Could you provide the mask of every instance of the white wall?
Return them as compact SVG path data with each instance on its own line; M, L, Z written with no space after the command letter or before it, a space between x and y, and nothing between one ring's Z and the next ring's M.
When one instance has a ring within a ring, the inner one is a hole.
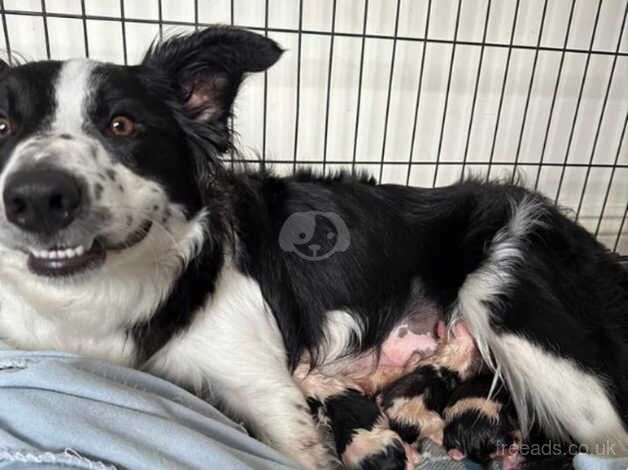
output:
M245 156L273 161L278 172L291 172L292 161L327 162L326 169L351 168L355 150L357 165L385 181L429 186L449 184L459 178L467 145L465 174L485 175L492 154L491 176L510 176L518 154L518 171L532 188L537 178L540 191L555 199L562 173L563 183L557 202L580 212L579 221L594 232L599 226L599 240L628 254L628 220L617 237L628 203L628 135L619 143L628 113L628 29L624 24L626 0L603 0L590 59L588 53L598 0L576 0L566 53L562 53L572 0L520 0L513 42L511 53L498 127L497 118L509 47L516 0L492 0L471 133L469 127L488 0L462 0L453 64L451 68L458 0L431 0L428 42L424 41L428 0L369 0L362 73L360 69L365 0L336 0L335 22L332 26L334 0L268 0L268 34L287 50L281 61L267 73L267 104L264 108L264 75L249 78L237 103L235 124ZM137 20L159 20L159 8L165 24L163 33L193 29L196 3L199 23L223 22L264 29L266 16L265 0L233 0L233 19L230 0L124 0L128 62L138 62L147 44L159 33L159 26ZM120 0L85 0L90 57L117 62L124 61ZM52 58L85 55L81 0L45 0ZM11 48L32 59L47 58L43 16L5 14ZM41 0L3 0L8 12L41 12ZM424 58L417 121L414 117L423 54ZM297 88L299 40L301 44L300 84ZM334 31L330 76L330 34L332 27ZM297 98L299 102L297 144L295 149ZM558 90L554 95L561 59L563 63ZM298 34L301 2L302 6L302 34ZM541 157L553 166L538 167ZM573 118L583 82L579 111ZM76 15L73 19L56 17L61 13ZM400 9L395 42L397 3ZM359 93L360 114L355 133ZM408 166L412 147L412 161L423 164ZM265 153L263 129L267 120ZM391 62L395 50L390 91ZM554 108L550 124L549 115L553 100ZM546 16L540 33L545 3ZM602 219L602 208L610 185ZM330 85L327 113L328 80Z

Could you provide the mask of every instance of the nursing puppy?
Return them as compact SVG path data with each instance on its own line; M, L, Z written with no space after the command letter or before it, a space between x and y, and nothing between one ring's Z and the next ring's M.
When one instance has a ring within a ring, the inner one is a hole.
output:
M535 420L552 436L575 439L595 453L606 442L616 454L628 454L628 321L628 276L595 239L540 197L515 186L466 182L445 188L422 189L380 184L352 176L318 177L304 172L284 179L265 173L232 173L219 162L231 143L227 118L244 75L265 70L280 58L281 50L272 40L234 28L213 27L190 35L176 37L152 46L140 65L128 67L83 60L33 62L0 70L0 337L18 348L71 351L146 370L211 397L255 432L256 436L310 468L332 465L291 371L304 356L314 365L377 370L383 357L387 366L403 367L409 355L424 348L430 337L416 332L415 346L397 327L412 318L412 329L433 329L438 319L465 319L485 361L499 372L512 394L523 431ZM405 353L394 345L404 340Z
M491 459L498 458L503 459L502 466L514 468L523 461L517 454L518 448L521 443L521 433L518 428L514 411L508 394L502 389L495 393L491 393L494 378L490 375L479 375L468 380L459 385L448 398L447 404L443 411L445 422L443 443L446 449L450 450L453 457L459 459L466 455L477 462L488 463Z
M388 421L379 409L372 397L367 396L357 384L343 377L330 377L302 365L295 372L294 376L299 386L305 395L311 411L321 431L323 439L328 440L330 432L335 445L335 452L345 468L358 470L379 469L412 469L419 461L419 455L410 446L404 445L399 435L389 429Z
M445 423L442 415L451 395L462 382L474 376L480 371L482 363L478 355L473 341L465 325L459 322L452 329L451 334L441 334L441 342L432 356L421 361L400 378L384 387L377 400L382 410L389 419L390 428L398 433L405 442L412 444L420 438L428 438L442 446Z

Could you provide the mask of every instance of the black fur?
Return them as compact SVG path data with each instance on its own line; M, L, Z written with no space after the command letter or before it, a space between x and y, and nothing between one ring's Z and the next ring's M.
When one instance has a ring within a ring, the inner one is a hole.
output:
M371 430L381 416L381 415L374 401L355 390L349 390L339 395L334 395L325 400L325 414L328 416L330 424L334 434L338 455L342 455L347 447L352 441L354 433L359 429Z
M0 143L0 171L2 170L15 146L27 137L45 128L50 114L55 107L54 88L54 83L61 67L61 62L50 61L29 63L16 68L1 68L0 73L0 117L10 117L15 121L13 125L13 135ZM26 96L30 99L21 99Z
M138 347L136 362L139 366L143 364L175 335L190 324L196 312L214 292L215 282L224 260L222 252L215 250L203 250L200 256L192 261L186 268L176 283L171 294L166 301L151 318L144 323L134 325L130 331Z
M393 444L389 445L380 452L373 454L362 460L357 468L360 470L403 470L408 467L406 465L405 451L402 444L399 442L394 442Z
M454 389L460 382L460 378L456 372L443 368L437 368L431 365L422 365L385 387L382 391L380 396L382 409L386 410L393 404L394 399L404 398L413 399L421 396L427 408L441 414L446 405L450 395Z
M337 454L341 457L354 438L356 432L370 431L383 417L373 399L366 396L355 390L349 389L344 392L327 398L324 403L325 414L334 436ZM360 461L358 465L352 468L361 469L406 469L406 454L400 439L396 439L384 447L370 449L365 458Z
M514 428L508 423L495 423L478 411L474 410L463 413L446 426L443 443L446 449L456 448L460 450L472 460L486 464L491 459L490 454L500 449L506 449L515 442L511 432Z
M510 402L508 395L503 388L493 395L491 400L502 405L497 422L492 419L484 413L475 409L467 411L446 422L443 438L443 443L446 449L456 448L462 451L473 460L484 463L488 462L491 458L491 454L499 450L505 451L511 445L516 443L516 416L515 411ZM447 405L452 407L456 403L466 398L477 398L485 400L491 390L492 376L482 375L468 380L459 385L449 397Z

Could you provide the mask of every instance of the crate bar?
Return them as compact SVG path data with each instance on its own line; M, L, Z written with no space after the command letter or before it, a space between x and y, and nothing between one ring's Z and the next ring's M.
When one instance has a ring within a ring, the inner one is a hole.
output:
M504 76L501 89L497 112L496 123L494 129L489 160L489 164L487 169L486 178L487 182L490 178L490 174L493 163L495 149L497 137L503 104L504 96L509 72L511 56L513 48L513 43L516 30L518 14L519 12L520 0L517 0L513 20L510 39L510 47L508 50L504 73Z
M48 25L48 18L46 8L45 0L41 0L41 8L42 12L41 13L44 31L44 35L46 54L47 59L50 60L51 58L50 39Z
M545 0L544 3L539 31L536 44L537 48L534 54L532 69L528 88L526 98L520 131L519 133L517 146L511 178L511 183L514 183L518 166L523 137L525 129L533 85L535 79L539 53L539 47L541 43L546 17L548 0Z
M416 97L414 114L409 156L407 164L406 186L410 184L411 171L413 160L414 145L418 123L418 115L420 107L422 85L424 74L424 68L426 53L428 43L427 41L423 43L423 47L419 70L419 78L417 90L417 97ZM427 40L429 32L429 27L431 10L432 0L428 0L428 3L425 22L424 38Z
M627 126L628 120L628 112L627 112L618 144L616 153L614 161L609 178L609 182L605 194L602 207L600 213L594 234L596 238L599 233L602 221L604 217L606 209L607 204L613 183L618 163L622 148Z
M294 174L296 171L298 152L299 124L300 102L301 65L302 47L302 37L303 15L303 0L299 0L299 11L298 34L297 57L297 72L296 95L296 114L295 121L294 144L293 166L292 170Z
M333 62L334 42L335 34L334 36L336 21L336 14L337 0L333 0L332 11L330 44L328 64L327 86L326 93L325 118L324 129L323 157L322 166L322 173L325 174L327 162L328 141L329 121L329 115L330 101L333 67Z
M565 55L566 55L565 50L568 42L571 29L576 0L572 0L566 31L563 43L563 49L561 52L558 71L553 92L547 123L544 135L540 159L540 164L535 177L534 189L537 190L539 185L542 166L545 156L549 133L551 126L559 88L561 81Z
M123 55L124 65L128 64L128 53L126 33L125 16L124 4L124 0L120 0L120 11L121 17L120 19L122 36L123 46Z
M235 148L233 144L233 140L235 135L234 128L234 119L232 115L228 118L228 124L230 137L232 145L230 145L229 152L229 157L230 167L233 171L235 163ZM233 27L234 23L235 15L234 4L234 0L230 0L230 23ZM161 5L160 6L160 19L161 17ZM161 4L161 0L159 0L160 4Z
M585 177L576 212L576 220L578 220L581 212L585 194L589 180L591 169L591 165L594 159L597 147L598 140L605 114L611 87L615 73L617 60L617 56L615 56L613 60L600 113L593 143L586 172ZM618 52L621 46L628 11L628 3L627 1L617 43L616 49Z
M10 42L7 25L6 16L4 5L4 0L0 0L0 6L2 9L1 14L5 40L5 45L8 57L7 57L9 65L13 67L13 59L12 55Z
M557 204L561 193L564 178L575 129L580 108L584 88L588 77L588 73L591 56L590 54L586 57L584 69L577 100L567 145L563 161L563 167L560 176L554 203ZM600 13L603 0L599 0L589 45L589 48L592 49L596 35L597 29L599 22Z
M81 0L81 17L83 29L84 49L84 53L86 58L90 58L88 39L87 23L86 16L85 0Z
M613 252L617 252L617 249L623 232L623 228L625 224L626 220L628 216L628 205L627 203L623 216L622 221L618 230L617 236L613 247Z
M463 180L467 162L470 142L473 126L478 92L482 68L487 34L491 8L491 0L488 0L482 37L482 42L474 86L474 90L467 134L464 153L463 156L463 162L460 175L460 180Z
M158 0L158 19L159 35L160 41L163 40L163 27L165 23L164 24L163 17L163 9L162 0Z
M381 165L381 161L365 160L356 160L356 165ZM434 161L413 161L410 165L419 166L434 165ZM462 165L462 160L450 161L442 161L439 165ZM286 159L280 159L276 160L272 160L272 163L285 164L289 164L294 163L294 160ZM297 163L312 164L320 164L321 160L302 159ZM328 165L340 165L349 163L345 160L328 160ZM404 161L388 161L384 165L396 166L408 164ZM478 165L487 165L488 161L468 161L467 166ZM593 164L592 168L613 168L613 164ZM567 166L577 168L586 168L588 165L584 163L572 163ZM561 167L562 163L544 162L542 165L552 167ZM520 162L520 166L538 166L539 162ZM494 161L494 165L507 165L513 163L505 161ZM614 167L618 169L628 169L628 164L619 164ZM242 159L243 162L261 163L258 160Z
M385 112L383 136L381 154L378 182L382 182L383 175L386 144L389 118L392 87L394 76L394 71L396 55L397 41L401 0L397 0L396 8L394 32L394 36L391 57L389 77L387 91L387 96Z
M263 113L262 136L262 168L265 169L265 165L267 148L267 112L268 90L268 73L265 69L263 76ZM269 14L269 0L265 0L264 36L268 38Z
M357 155L357 146L359 130L360 109L362 88L364 64L365 50L366 35L368 15L369 0L365 0L364 7L363 27L362 32L360 57L360 61L358 83L357 103L354 135L353 148L351 167L351 171L352 175L355 175L355 171Z
M612 51L554 47L548 46L540 46L539 51L562 52L598 55L628 57L628 52L620 52L616 54ZM268 30L272 33L282 33L303 34L321 36L331 36L330 31L312 30L273 27ZM450 45L454 43L452 40L440 39L433 38L429 39L405 36L398 36L396 40L412 42L425 42ZM523 44L508 44L488 42L484 46L489 47L536 51L536 47ZM39 12L8 9L0 9L7 14L19 16L41 16ZM193 21L162 20L161 25L174 26L194 27L195 25ZM120 22L120 18L106 15L87 15L87 20L110 21ZM80 14L53 13L48 12L48 18L82 19ZM161 21L145 18L126 18L126 22L159 25ZM376 34L365 34L366 39L384 39L393 40L395 36ZM342 32L336 31L335 36L360 38L364 35L360 33ZM481 47L483 43L476 41L458 40L454 44ZM264 32L264 27L249 25L239 25L240 27L254 31ZM212 26L211 23L200 22L199 26L203 27Z
M198 0L194 0L194 27L195 31L198 31L199 29L199 5Z
M454 65L455 61L456 43L459 28L460 16L462 0L458 0L458 5L455 23L454 36L450 60L446 91L443 108L443 113L440 132L435 166L435 170L433 180L432 187L435 187L437 182L439 166L441 155L446 119L448 108L449 97Z

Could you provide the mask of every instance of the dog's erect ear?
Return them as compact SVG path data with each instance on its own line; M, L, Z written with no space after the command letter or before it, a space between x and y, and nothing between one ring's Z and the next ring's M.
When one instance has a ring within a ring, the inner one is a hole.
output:
M205 122L225 121L245 73L264 71L278 60L283 51L274 41L249 31L225 26L214 26L189 35L174 37L152 45L142 62L144 66L167 75L173 85L177 87L182 101L194 119Z

